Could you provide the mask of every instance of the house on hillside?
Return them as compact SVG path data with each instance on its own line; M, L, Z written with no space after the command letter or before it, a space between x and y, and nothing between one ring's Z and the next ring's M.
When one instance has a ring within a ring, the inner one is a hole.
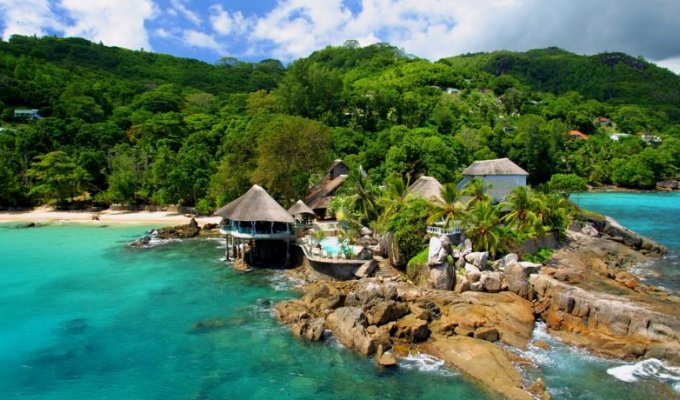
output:
M587 140L588 136L577 130L572 130L564 134L573 140Z
M507 158L477 161L473 162L463 173L463 178L458 184L458 188L462 189L467 183L476 178L480 178L487 184L489 188L487 192L492 198L496 202L503 200L515 187L522 186L526 186L526 180L528 173L523 169Z
M659 136L647 134L643 134L641 137L642 140L649 145L656 147L662 143L662 139Z
M15 109L14 112L14 118L27 119L37 119L41 118L37 109Z
M598 116L596 119L596 123L597 123L601 126L607 126L611 125L611 121L609 118L602 116Z
M324 219L331 202L337 189L341 187L348 177L349 170L347 166L343 161L338 159L334 161L326 171L325 175L320 182L309 189L304 201L314 212L318 219Z
M408 197L420 197L427 200L435 202L444 203L441 193L443 186L436 178L429 176L420 176L416 181L407 188L406 195Z

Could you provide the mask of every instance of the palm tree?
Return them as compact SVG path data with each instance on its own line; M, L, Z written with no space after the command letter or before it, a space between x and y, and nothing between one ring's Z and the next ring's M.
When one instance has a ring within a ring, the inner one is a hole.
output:
M427 223L435 223L443 221L445 229L453 227L456 221L461 222L465 217L465 205L460 201L461 193L458 189L456 183L448 183L443 186L441 190L441 197L443 201L434 203L434 209Z
M499 211L499 207L493 205L490 199L486 199L474 202L469 211L468 217L465 222L464 235L472 241L473 247L476 251L487 251L494 257L502 242L502 231L500 226Z
M509 226L514 228L519 232L528 236L532 236L538 231L542 231L542 218L537 215L537 211L539 207L540 200L525 186L519 186L513 189L502 204L502 207L508 207L512 210L501 219Z
M353 175L354 184L351 189L351 193L350 197L354 204L354 208L361 213L361 218L363 223L368 223L376 220L378 216L377 189L370 181L370 180L360 169L357 173Z
M409 177L407 175L407 182L405 182L400 175L390 175L385 180L385 186L377 202L382 211L377 220L377 227L380 231L380 228L385 226L390 217L405 203L407 193Z
M475 203L486 200L490 200L490 196L486 193L490 186L483 179L479 178L474 178L467 183L462 189L461 194L465 196L472 196L468 203L468 209Z

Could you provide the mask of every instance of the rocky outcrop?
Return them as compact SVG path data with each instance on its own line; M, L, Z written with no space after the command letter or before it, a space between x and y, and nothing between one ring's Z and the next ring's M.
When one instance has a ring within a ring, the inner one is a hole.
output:
M680 317L657 312L641 303L635 303L618 296L586 290L559 281L544 274L530 276L530 280L533 296L536 301L535 309L545 321L553 333L568 342L588 349L596 353L627 360L633 360L641 358L663 358L676 365L680 364Z
M365 355L370 355L374 353L376 349L375 342L366 331L368 324L367 318L361 308L355 307L340 307L334 311L327 317L326 322L337 338L346 346L355 349Z
M539 272L541 265L527 262L518 262L515 260L507 263L504 268L504 280L508 290L524 298L527 298L529 291L529 275Z
M443 360L448 364L458 369L471 378L483 384L491 390L505 398L521 400L530 400L534 397L524 389L522 377L513 365L507 353L501 348L487 341L464 336L446 337L434 334L431 341L421 346L421 349Z
M156 236L161 239L177 239L192 238L198 236L201 230L201 229L195 219L192 218L189 224L172 227L167 227L156 230L155 233Z
M646 237L642 236L635 232L621 225L615 220L609 217L605 217L605 219L600 221L595 221L593 225L597 230L607 238L624 244L632 249L642 251L640 252L651 254L662 255L667 253L667 248Z

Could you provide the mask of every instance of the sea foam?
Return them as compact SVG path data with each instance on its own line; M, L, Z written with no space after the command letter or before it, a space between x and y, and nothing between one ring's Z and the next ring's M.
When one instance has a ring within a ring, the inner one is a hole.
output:
M416 353L412 353L405 357L399 359L399 367L409 370L418 370L418 371L435 373L446 376L455 376L454 372L447 368L444 361L435 357L417 352Z
M676 392L680 392L680 367L670 367L660 360L652 358L632 364L623 365L607 369L608 374L624 382L637 382L642 379L651 378L670 384Z

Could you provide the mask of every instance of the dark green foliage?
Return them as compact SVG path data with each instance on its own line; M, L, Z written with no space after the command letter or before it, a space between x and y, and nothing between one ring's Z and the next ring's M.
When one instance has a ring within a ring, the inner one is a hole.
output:
M103 201L130 204L173 204L198 205L206 213L243 193L252 183L262 183L284 204L302 197L312 177L323 172L329 159L340 158L366 171L363 193L355 202L361 206L362 221L370 222L382 207L374 189L395 173L402 176L402 183L429 174L444 182L457 182L464 167L474 160L509 157L530 173L530 183L547 183L554 174L574 174L593 184L613 184L650 189L658 180L675 178L680 166L680 78L645 61L616 53L582 57L554 48L521 53L501 52L454 57L433 63L407 55L384 42L361 48L353 40L340 47L328 47L284 67L277 59L248 64L228 57L212 65L195 60L105 46L76 38L14 36L0 46L0 206L24 206L51 199L31 168L49 153L62 152L89 178L83 190ZM42 119L14 118L15 109L38 109ZM564 134L574 128L588 135L588 140L573 140ZM642 134L660 137L661 143L645 143ZM630 134L615 141L608 138L611 133ZM610 117L606 123L596 117Z
M418 198L414 198L398 205L387 222L386 230L394 233L394 238L398 246L402 259L409 260L416 254L422 250L424 246L423 241L427 225L427 221L431 211L431 207L428 201Z

